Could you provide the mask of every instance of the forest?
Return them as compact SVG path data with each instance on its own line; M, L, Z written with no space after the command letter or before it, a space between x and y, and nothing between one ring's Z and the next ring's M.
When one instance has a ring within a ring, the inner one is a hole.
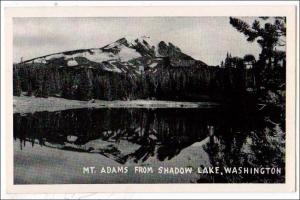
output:
M254 77L251 69L229 67L225 68L206 66L199 67L195 66L181 67L173 67L164 63L159 66L155 73L147 72L137 76L135 74L110 72L95 68L91 68L88 66L82 66L75 68L66 67L60 68L53 64L47 65L38 63L32 64L16 64L14 67L14 95L19 96L23 90L29 96L43 97L54 96L70 99L87 100L93 99L114 100L148 99L169 100L192 100L221 99L224 95L235 92L240 93L245 90L245 87L253 82ZM245 75L248 74L248 79Z
M238 31L245 35L248 42L257 42L261 48L261 52L257 61L253 55L248 54L243 57L234 57L227 53L225 60L220 63L220 66L208 66L180 52L177 47L161 42L159 51L164 56L154 69L148 70L146 64L142 73L127 72L117 73L113 71L103 70L103 66L107 63L95 63L91 62L79 64L78 66L71 66L62 65L61 59L55 59L50 62L44 63L40 63L30 62L14 64L13 69L13 93L16 97L22 94L29 96L44 97L52 96L80 100L100 99L105 100L122 100L145 99L191 101L213 100L218 101L237 100L246 96L250 95L264 103L268 102L280 104L284 102L285 94L285 50L278 50L278 46L283 48L285 44L285 17L275 17L271 23L268 17L261 17L253 22L252 26L237 18L230 18L230 24ZM135 48L143 50L143 55L141 59L146 60L150 55L154 57L153 49L148 53L143 45L140 44ZM76 61L86 59L77 56ZM139 62L133 58L132 63ZM265 21L264 25L260 25L261 21Z

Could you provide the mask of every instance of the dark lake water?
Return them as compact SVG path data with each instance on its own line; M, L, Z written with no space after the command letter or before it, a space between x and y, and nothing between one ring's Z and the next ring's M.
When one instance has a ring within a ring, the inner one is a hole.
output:
M143 180L138 174L131 175L131 177L115 176L110 180L103 180L100 175L96 178L77 177L76 181L72 179L66 179L65 183L71 181L81 183L102 183L137 182L141 183L154 182L158 183L163 182L225 183L244 182L284 182L284 145L285 135L282 127L265 116L259 113L243 113L233 110L226 110L218 108L206 109L195 108L185 109L172 108L158 109L128 108L115 108L111 109L84 109L66 110L54 112L41 112L22 114L14 114L15 175L15 184L34 182L31 178L33 172L26 172L27 169L38 170L48 168L54 178L49 181L49 177L44 179L37 177L37 183L60 183L59 178L66 175L59 175L65 170L64 166L77 164L80 169L87 164L86 157L92 155L103 166L109 161L107 165L120 166L179 166L183 167L190 166L202 168L206 166L233 167L246 167L251 168L260 167L281 168L281 174L228 174L188 175L184 178L175 176L165 178L158 174L155 179L145 176ZM56 162L57 155L50 151L70 153L68 160L59 159L59 170L51 171L52 162ZM45 161L44 153L51 160ZM37 176L44 176L42 172ZM107 161L101 161L104 157ZM69 170L71 174L72 165Z

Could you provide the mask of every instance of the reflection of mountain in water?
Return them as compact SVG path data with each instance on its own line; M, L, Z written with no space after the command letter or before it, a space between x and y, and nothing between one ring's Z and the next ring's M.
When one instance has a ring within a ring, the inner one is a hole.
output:
M212 166L265 167L281 167L284 174L276 175L266 175L254 176L250 174L238 175L234 174L226 175L212 175L207 178L202 176L198 182L276 182L284 182L285 156L285 139L284 128L272 118L266 118L256 113L242 113L237 110L223 111L219 108L211 109L143 109L116 108L112 109L79 109L54 112L39 112L24 115L14 114L14 138L20 140L23 145L28 141L35 145L40 145L64 150L100 154L105 156L121 164L130 165L129 163L150 164L181 158L183 153L191 147L204 150L209 159L208 164ZM180 159L178 166L187 165L189 163L181 163Z
M207 135L207 124L212 123L212 112L195 109L158 109L154 110L146 109L101 109L95 110L79 109L77 110L71 110L55 112L39 112L22 116L19 114L15 114L14 119L14 137L25 141L30 140L32 144L37 143L43 145L67 150L88 152L93 153L99 153L115 160L120 163L125 163L130 160L137 162L144 162L150 157L155 156L158 160L162 161L166 159L170 159L179 154L182 149L204 139Z

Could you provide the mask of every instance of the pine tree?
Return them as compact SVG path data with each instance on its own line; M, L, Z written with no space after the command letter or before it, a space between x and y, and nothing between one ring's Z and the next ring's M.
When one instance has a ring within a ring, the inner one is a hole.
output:
M283 46L285 45L286 27L286 17L276 17L274 23L265 23L264 27L262 27L259 21L255 20L252 25L252 27L247 23L237 18L230 17L230 24L247 37L247 41L252 42L256 40L262 49L260 56L260 60L265 63L266 63L269 68L272 68L272 61L276 50L275 46ZM267 17L263 19L268 19Z
M17 75L14 74L13 79L13 95L16 96L20 96L21 94L21 90L20 79L19 75L15 74Z
M276 91L279 89L282 84L285 84L285 77L281 74L284 74L285 70L285 51L278 51L277 47L285 46L286 30L286 17L273 17L275 18L264 17L259 19L263 20L267 20L263 26L261 25L259 20L255 20L251 26L245 22L239 19L231 17L230 20L230 24L247 37L247 41L252 42L257 41L261 48L262 49L258 60L255 65L255 73L257 77L256 81L258 88ZM280 54L283 56L279 59L278 55ZM283 64L278 64L281 60Z
M42 92L41 97L47 98L49 96L50 92L50 83L51 85L50 79L50 75L49 77L48 73L45 73L44 78L44 80L42 84Z
M27 96L32 96L32 85L31 80L28 80L28 82L27 87L28 85L27 92Z

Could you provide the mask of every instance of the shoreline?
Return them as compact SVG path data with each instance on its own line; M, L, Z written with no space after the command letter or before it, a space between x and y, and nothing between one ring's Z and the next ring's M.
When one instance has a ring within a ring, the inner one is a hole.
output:
M89 101L71 100L62 98L52 97L44 98L36 97L30 96L32 97L24 96L13 96L13 113L30 113L46 111L52 112L62 110L74 109L87 108L212 108L220 105L216 102L186 102L172 101L150 100L132 100L128 101L116 100L112 101L100 100L94 100L94 102Z

